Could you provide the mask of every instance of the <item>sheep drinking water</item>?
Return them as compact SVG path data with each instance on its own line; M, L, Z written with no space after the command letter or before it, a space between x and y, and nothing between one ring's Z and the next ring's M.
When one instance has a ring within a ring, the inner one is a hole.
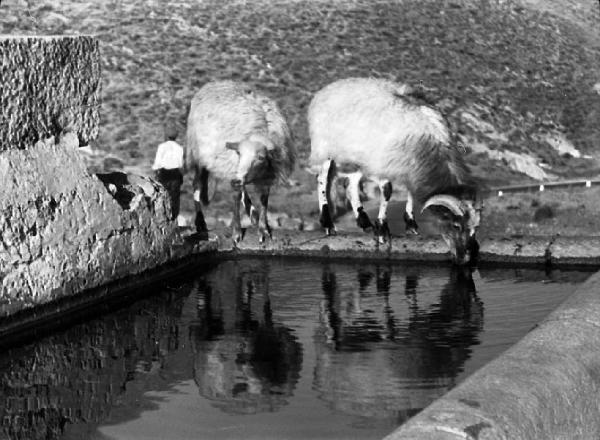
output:
M232 238L237 244L242 238L240 208L242 204L254 224L258 224L261 242L272 234L267 219L267 212L270 187L278 181L285 181L293 169L296 155L287 123L276 103L245 84L231 81L218 81L205 84L192 99L187 122L187 140L185 148L185 158L186 168L193 168L195 172L194 185L194 198L196 210L196 230L200 234L205 236L207 229L200 203L208 204L207 182L209 177L229 181L234 192L233 201ZM253 184L259 194L260 212L255 209L246 189L246 184Z
M387 222L387 206L392 194L392 180L401 183L409 190L404 214L407 230L416 233L418 228L413 212L415 201L430 210L438 220L442 236L447 243L457 263L466 263L476 254L478 247L475 235L480 219L479 210L475 208L475 196L474 183L460 150L452 138L447 122L437 110L412 97L408 86L381 79L351 78L334 82L317 92L309 106L308 117L311 146L310 165L318 170L318 194L321 223L329 235L335 231L332 219L330 188L335 177L342 177L347 185L347 194L359 227L365 229L373 227L379 243L391 238ZM363 208L360 196L360 185L366 180L372 180L379 185L381 196L378 218L373 225Z

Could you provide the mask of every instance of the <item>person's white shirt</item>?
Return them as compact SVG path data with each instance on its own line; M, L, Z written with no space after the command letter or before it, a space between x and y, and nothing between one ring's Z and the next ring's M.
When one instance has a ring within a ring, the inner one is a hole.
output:
M153 166L152 167L153 170L164 169L178 169L183 168L183 147L176 142L171 140L162 143L158 146Z

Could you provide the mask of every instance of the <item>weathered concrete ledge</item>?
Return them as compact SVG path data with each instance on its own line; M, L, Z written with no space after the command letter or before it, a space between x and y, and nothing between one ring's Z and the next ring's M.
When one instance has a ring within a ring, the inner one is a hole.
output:
M63 136L58 144L52 139L38 143L33 149L0 151L0 178L4 185L0 195L0 317L110 282L134 274L138 274L172 260L182 258L195 252L194 246L185 244L170 216L170 201L165 189L152 179L119 173L97 177L89 174L77 150L79 143L76 136L71 133Z
M63 131L74 131L82 143L95 138L98 132L100 72L98 41L91 37L82 36L64 37L22 37L0 36L0 76L2 83L0 89L0 150L31 148L39 140L59 135Z
M93 37L0 37L0 76L2 80L0 91L0 229L0 318L26 311L135 274L140 274L163 264L206 249L215 244L196 246L185 243L171 217L170 201L165 189L151 179L115 173L98 177L89 173L78 150L82 143L96 136L98 129L98 98L100 79L98 42Z
M519 342L499 357L476 372L444 396L436 401L389 436L385 440L518 439L600 439L600 308L600 272L578 287L577 291Z
M219 261L216 257L217 244L216 240L194 243L183 240L173 248L172 259L160 265L136 274L129 275L71 295L64 295L48 302L43 302L32 307L15 308L12 313L0 316L0 349L2 349L30 341L56 328L58 322L62 327L78 321L80 316L88 316L98 310L112 310L160 290L170 280L190 272L196 273L199 266L207 268Z
M396 261L435 262L450 261L450 254L446 245L441 238L434 236L427 237L419 236L395 237L391 244L377 245L369 233L339 233L335 236L326 237L322 232L305 232L278 230L274 232L275 239L260 245L252 233L248 232L246 237L235 249L229 241L221 236L219 248L222 252L229 252L239 255L264 255L281 256L379 259ZM578 266L600 267L600 237L563 237L519 236L502 238L486 237L480 238L480 263L497 265Z

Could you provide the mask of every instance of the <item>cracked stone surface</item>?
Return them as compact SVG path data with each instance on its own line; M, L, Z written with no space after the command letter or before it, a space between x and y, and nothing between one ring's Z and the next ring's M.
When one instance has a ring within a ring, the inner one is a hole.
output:
M0 36L0 76L2 83L0 90L0 150L31 148L39 140L59 135L62 131L74 131L83 145L98 135L100 70L98 41L91 37L84 36L64 37L22 37Z
M170 201L162 186L148 178L123 175L114 185L117 191L131 193L128 205L122 206L97 177L89 174L77 150L79 143L75 134L66 134L57 145L53 139L36 143L35 148L24 150L9 150L0 155L0 180L5 183L0 195L0 315L5 315L20 309L39 304L151 268L163 263L176 256L177 245L181 241L175 223L169 219Z
M186 244L178 233L176 224L170 220L170 201L165 189L151 179L122 174L103 177L103 181L88 172L78 147L97 136L100 78L99 45L97 40L88 36L58 37L21 37L1 36L0 41L0 76L2 83L0 90L0 251L0 318L119 279L143 272L171 260L205 250L213 245L197 246Z

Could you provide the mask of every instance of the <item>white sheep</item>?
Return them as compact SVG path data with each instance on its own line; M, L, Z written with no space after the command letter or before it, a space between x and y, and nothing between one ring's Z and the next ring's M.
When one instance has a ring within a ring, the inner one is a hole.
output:
M317 92L309 106L308 117L311 146L310 165L318 170L318 195L321 223L329 235L335 231L332 219L330 189L333 179L337 176L343 177L347 185L346 191L359 227L366 229L372 227L380 243L390 236L387 224L387 206L392 193L392 180L406 185L408 195L404 217L408 231L418 233L413 211L415 201L433 212L439 220L441 233L458 263L465 263L478 249L475 232L480 220L479 210L474 207L475 193L473 180L463 158L463 154L451 135L448 124L440 112L412 97L409 86L382 79L362 78L349 78L334 82ZM364 180L372 180L378 184L381 194L380 210L374 226L364 211L360 198L360 186Z
M218 180L229 180L234 191L234 204L232 224L234 243L243 239L240 218L241 203L254 224L258 224L261 243L267 236L271 238L271 230L267 220L267 212L270 187L278 181L285 181L293 170L296 155L287 123L278 106L273 100L259 93L246 84L232 81L218 81L208 83L201 88L192 99L187 122L187 141L185 147L185 159L186 169L193 168L195 172L194 185L194 198L196 210L196 230L201 235L206 235L207 229L200 203L208 204L207 180L210 175ZM253 207L246 188L246 184L253 184L260 196L260 213Z

